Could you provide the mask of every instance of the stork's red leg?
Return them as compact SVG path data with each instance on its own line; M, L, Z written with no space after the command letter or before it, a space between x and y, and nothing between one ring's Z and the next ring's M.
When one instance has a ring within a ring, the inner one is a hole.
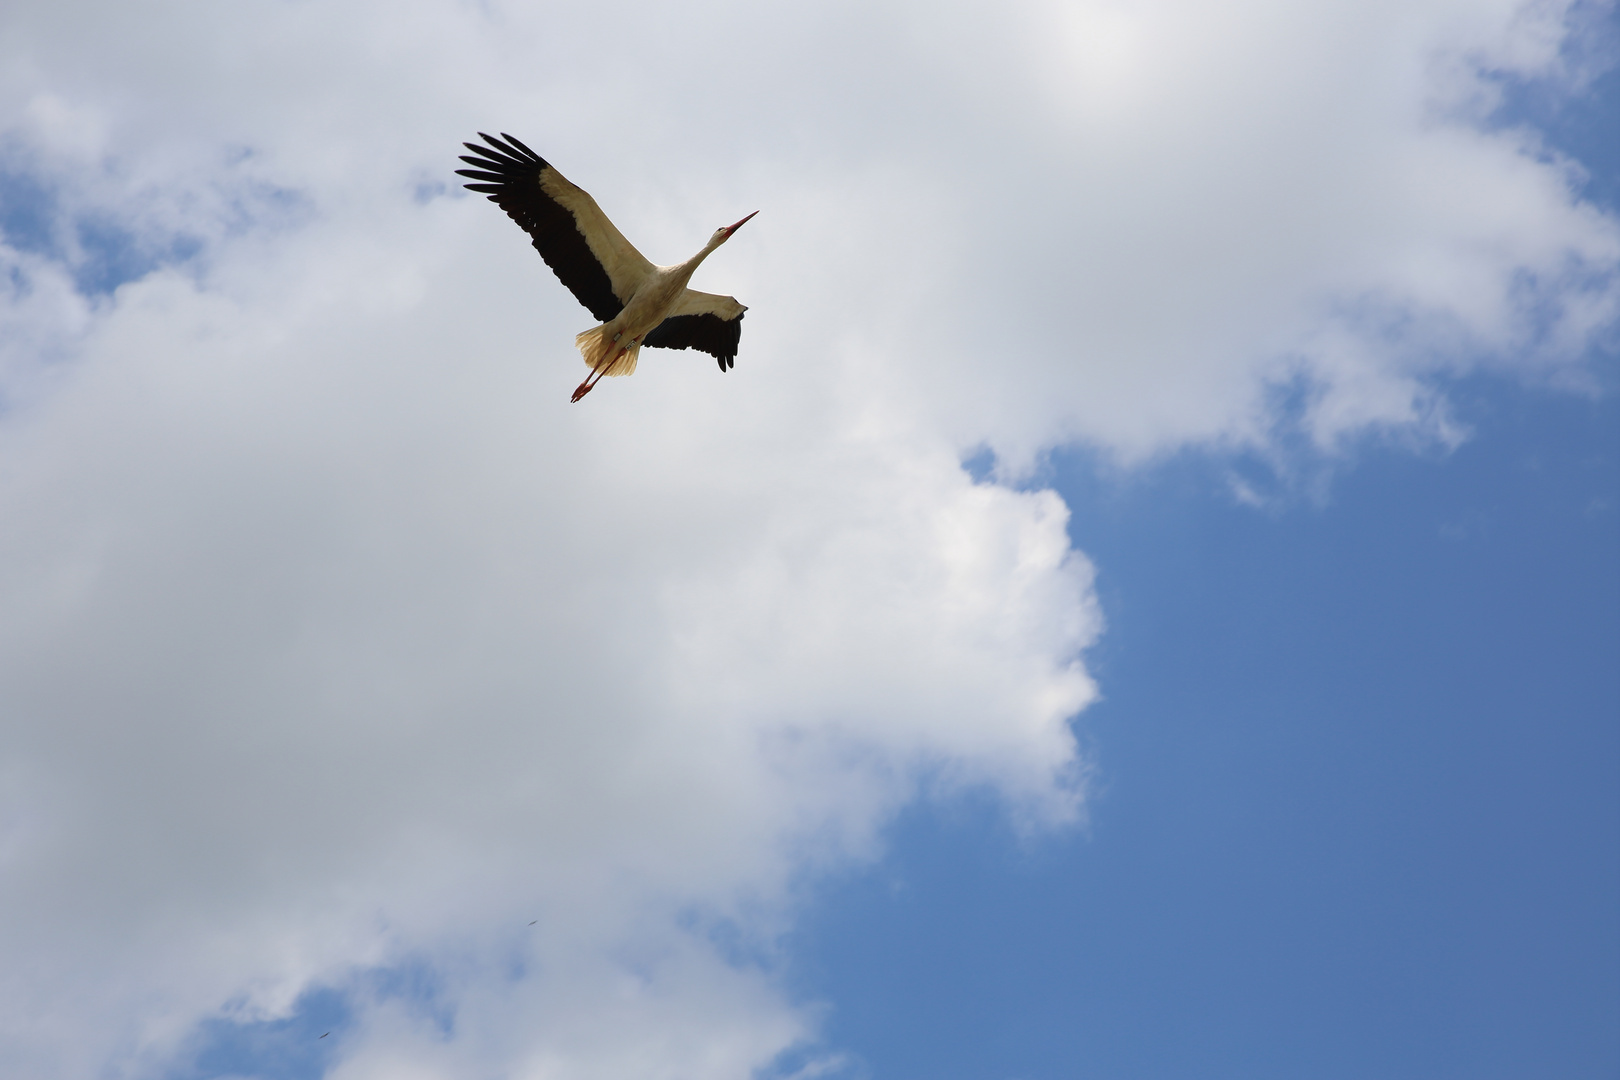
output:
M624 349L616 356L599 364L576 389L571 398L571 403L576 403L590 392L616 360L624 355L628 350Z

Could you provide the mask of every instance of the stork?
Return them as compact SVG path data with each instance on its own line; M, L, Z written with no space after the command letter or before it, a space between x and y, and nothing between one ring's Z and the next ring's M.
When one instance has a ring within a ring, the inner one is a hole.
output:
M758 211L716 230L702 250L684 263L656 267L625 239L588 193L573 184L520 141L503 132L500 139L479 132L488 146L464 143L476 155L459 158L476 168L455 171L480 182L464 184L467 189L484 193L529 234L535 248L565 286L602 324L577 334L574 340L591 372L570 398L577 403L604 377L633 374L641 347L702 350L717 358L722 373L733 367L745 308L736 299L686 288L695 268Z

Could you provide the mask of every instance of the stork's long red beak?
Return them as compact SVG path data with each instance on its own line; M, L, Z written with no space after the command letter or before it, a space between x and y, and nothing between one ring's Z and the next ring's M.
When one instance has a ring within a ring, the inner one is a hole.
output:
M737 222L731 226L727 227L727 231L728 235L734 232L759 212L756 210Z

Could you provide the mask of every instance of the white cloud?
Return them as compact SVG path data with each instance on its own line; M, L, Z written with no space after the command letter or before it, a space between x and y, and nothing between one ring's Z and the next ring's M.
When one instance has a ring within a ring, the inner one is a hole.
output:
M1570 172L1521 132L1482 129L1487 68L1559 77L1560 7L1494 4L861 6L552 8L409 4L12 5L0 19L0 166L52 193L50 242L6 246L0 367L0 897L0 1063L43 1077L160 1069L205 1016L279 1016L312 984L353 988L358 1012L333 1076L742 1076L814 1029L814 1012L783 997L768 960L800 874L875 853L882 823L921 791L989 784L1030 827L1074 819L1086 775L1065 722L1095 693L1077 658L1101 630L1086 559L1069 548L1057 496L972 483L957 458L988 444L1014 472L1057 441L1083 439L1131 461L1189 444L1266 446L1279 424L1297 423L1324 448L1387 427L1450 440L1443 380L1481 365L1535 380L1579 378L1581 349L1615 317L1616 223L1572 199ZM492 206L443 193L457 142L477 129L511 129L587 187L654 259L679 259L717 224L762 209L697 282L751 304L738 370L723 377L692 354L659 354L574 407L571 335L589 321ZM451 1025L365 989L364 969L408 962L433 970ZM111 220L140 274L110 294L83 295L73 283L108 247L74 226ZM736 962L704 935L718 920L745 938L760 962ZM1277 387L1306 387L1304 416L1278 417Z
M97 312L65 379L9 418L0 438L8 528L1 553L8 758L16 765L5 950L12 1043L26 1049L48 1015L75 1014L71 1043L87 1060L161 1048L238 995L272 1014L307 983L425 951L438 964L472 951L464 1011L511 953L540 970L581 969L564 987L542 974L512 992L556 1033L459 1038L418 1062L557 1059L596 1076L657 1051L672 1076L714 1059L739 1076L805 1028L784 1003L680 929L683 912L775 911L799 866L870 851L873 831L922 778L993 783L1040 821L1073 814L1073 745L1064 723L1092 693L1074 658L1096 632L1085 562L1069 551L1056 497L973 485L947 444L886 421L879 402L848 408L819 368L778 365L778 377L722 380L703 357L680 357L569 407L564 333L542 365L524 297L540 276L482 203L441 200L422 210L403 196L375 233L320 225L213 260L207 289L167 271L127 285ZM365 1020L348 1070L383 1068L364 1048L395 1020ZM648 991L620 1004L616 985L645 966ZM581 1016L619 1017L598 1036ZM519 284L477 270L487 256Z

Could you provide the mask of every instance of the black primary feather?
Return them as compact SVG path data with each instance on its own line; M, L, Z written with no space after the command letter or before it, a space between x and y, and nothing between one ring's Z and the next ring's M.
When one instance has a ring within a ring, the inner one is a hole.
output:
M529 234L533 245L557 277L600 322L610 322L624 307L614 292L608 274L594 256L572 213L545 193L540 186L541 173L551 166L521 142L503 132L504 141L480 132L488 146L464 143L478 157L461 156L461 160L477 168L456 170L457 174L488 183L467 183L464 187L485 194Z
M694 348L714 356L723 372L733 367L740 339L740 325L743 315L739 314L736 319L727 320L712 314L689 314L669 317L644 336L642 343L645 347L676 349Z

